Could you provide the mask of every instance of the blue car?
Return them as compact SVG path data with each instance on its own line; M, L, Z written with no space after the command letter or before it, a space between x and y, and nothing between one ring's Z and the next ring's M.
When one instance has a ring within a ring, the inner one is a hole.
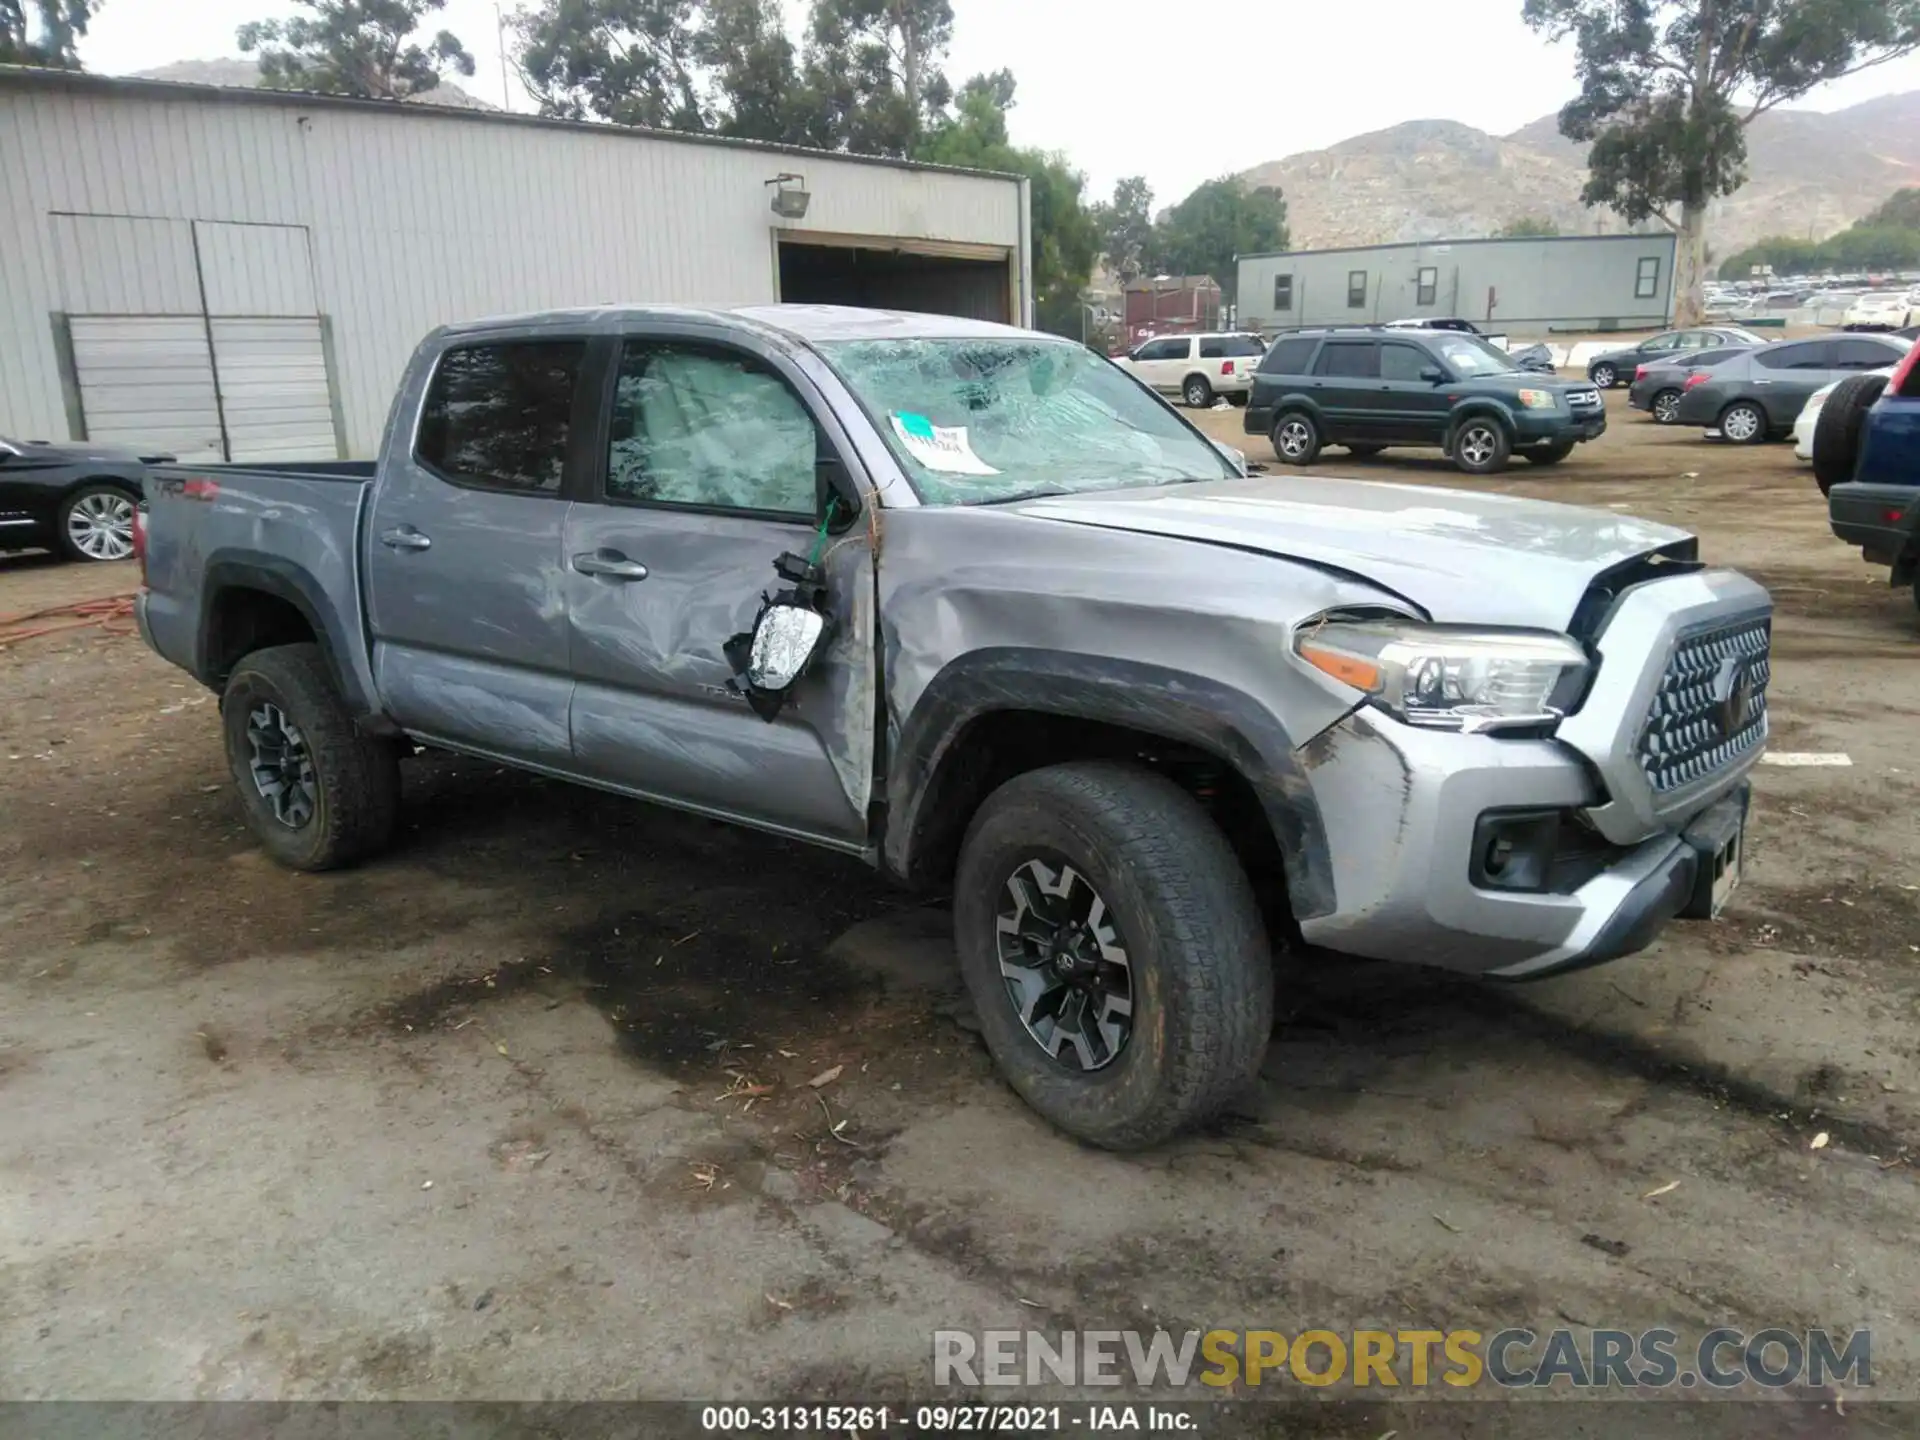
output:
M1858 420L1858 439L1849 480L1833 485L1828 493L1830 524L1837 537L1860 548L1867 562L1888 565L1893 587L1912 585L1920 568L1920 363L1920 342L1916 342L1862 414L1853 404L1840 407L1834 419L1838 443L1844 443L1844 428L1849 417ZM1820 438L1816 435L1815 452L1818 458ZM1836 391L1833 401L1844 398Z

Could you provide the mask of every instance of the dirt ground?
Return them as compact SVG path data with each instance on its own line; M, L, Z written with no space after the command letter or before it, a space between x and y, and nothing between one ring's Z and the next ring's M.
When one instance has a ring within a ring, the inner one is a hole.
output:
M245 836L219 751L213 698L129 638L86 629L0 650L0 1398L870 1398L926 1395L935 1328L1475 1327L1871 1328L1874 1389L1845 1399L1920 1398L1920 1272L1911 1150L1920 1148L1919 622L1911 600L1829 535L1820 495L1786 446L1738 450L1649 424L1614 395L1611 432L1552 472L1517 465L1489 487L1663 518L1701 532L1707 557L1754 573L1775 591L1774 751L1846 753L1850 767L1759 769L1747 879L1722 924L1679 927L1643 956L1534 987L1493 989L1406 967L1320 964L1288 988L1259 1089L1216 1129L1142 1156L1095 1154L1048 1130L998 1082L956 993L944 912L835 856L466 761L422 760L408 773L404 843L378 864L318 878L276 870ZM1373 1437L1520 1433L1496 1406L1275 1409L1272 1431ZM132 588L132 571L0 560L0 615ZM1462 484L1436 457L1327 455L1319 471L1418 484ZM1226 409L1202 419L1259 461L1271 455ZM1827 1410L1812 1435L1864 1424ZM1619 1433L1669 1433L1618 1413Z

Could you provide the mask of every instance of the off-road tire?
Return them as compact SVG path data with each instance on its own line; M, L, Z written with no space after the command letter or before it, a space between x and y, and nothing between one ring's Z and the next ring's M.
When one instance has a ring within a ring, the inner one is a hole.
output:
M1512 452L1511 440L1503 423L1489 415L1471 415L1459 423L1452 436L1448 449L1454 464L1465 474L1488 475L1498 473L1506 468ZM1468 459L1462 447L1481 430L1491 435L1491 446L1485 458L1477 461Z
M1851 481L1855 469L1867 412L1884 393L1888 377L1862 373L1843 380L1828 397L1816 419L1812 445L1812 463L1816 481L1822 494L1827 494L1833 485Z
M360 732L340 696L317 644L303 643L259 649L244 657L229 676L222 698L223 731L229 764L250 829L273 859L292 870L319 871L348 866L384 848L391 838L398 813L400 786L397 746L392 741ZM254 782L248 736L249 715L262 702L276 706L301 732L314 773L314 813L297 829L281 822Z
M1567 458L1574 451L1576 441L1564 440L1530 447L1518 453L1532 464L1546 466L1555 465Z
M990 1050L1012 1087L1047 1121L1086 1142L1113 1150L1149 1147L1216 1114L1254 1079L1270 1039L1274 1001L1273 959L1252 888L1226 838L1195 800L1164 777L1127 765L1088 761L1023 773L992 792L973 818L962 848L955 888L955 927L960 963ZM1007 879L1037 851L1051 851L1076 868L1105 900L1127 950L1135 989L1131 1036L1109 1064L1091 1071L1070 1067L1049 1055L1024 1027L999 968L995 923Z
M1304 411L1295 409L1284 412L1276 418L1270 439L1276 458L1282 463L1301 466L1312 464L1319 454L1324 442L1319 426L1312 416ZM1291 455L1283 446L1283 435L1289 432L1287 428L1296 424L1304 427L1304 443Z
M1214 395L1210 382L1204 377L1196 375L1187 378L1183 385L1182 394L1184 403L1190 408L1199 409L1209 408L1213 403Z

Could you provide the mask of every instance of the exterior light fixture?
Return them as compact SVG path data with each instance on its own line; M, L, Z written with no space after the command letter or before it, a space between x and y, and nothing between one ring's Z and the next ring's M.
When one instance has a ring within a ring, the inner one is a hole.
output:
M791 173L782 173L763 183L775 187L771 200L771 210L782 219L799 219L806 215L810 200L810 194L804 187L804 176Z

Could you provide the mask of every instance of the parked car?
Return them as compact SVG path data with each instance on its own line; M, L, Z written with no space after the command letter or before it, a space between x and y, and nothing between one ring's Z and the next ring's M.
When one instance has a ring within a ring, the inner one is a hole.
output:
M1809 397L1828 383L1897 362L1908 347L1896 340L1878 335L1832 336L1764 345L1718 365L1697 378L1689 377L1678 413L1679 423L1704 427L1709 435L1737 443L1758 443L1788 433Z
M1912 324L1914 307L1909 297L1903 293L1884 292L1861 295L1844 313L1843 328L1848 331L1895 331Z
M1589 360L1586 370L1589 380L1602 389L1608 389L1634 374L1638 366L1683 352L1735 346L1753 346L1765 344L1765 340L1752 332L1733 327L1665 331L1629 347L1603 352Z
M1114 363L1160 393L1179 396L1189 408L1210 407L1218 395L1243 402L1249 388L1251 374L1267 347L1260 336L1242 333L1207 333L1158 337L1141 343L1125 356L1116 358Z
M1105 1147L1146 1146L1223 1109L1266 1056L1274 1013L1271 935L1332 951L1521 979L1577 968L1645 947L1672 917L1713 915L1740 878L1751 770L1766 741L1771 600L1751 579L1701 565L1694 537L1665 525L1514 497L1302 477L1258 477L1103 358L1055 337L944 316L779 305L724 313L660 307L582 310L453 326L430 334L404 371L378 461L356 476L331 468L168 467L155 475L139 528L145 583L135 614L148 644L219 694L224 749L247 823L267 853L294 869L321 870L374 855L395 836L403 755L419 742L858 855L901 879L952 887L958 961L990 1050L1016 1090L1055 1125Z
M1830 526L1845 543L1859 546L1866 562L1888 565L1890 587L1913 586L1920 569L1920 343L1914 344L1886 381L1881 393L1866 407L1850 478L1840 477L1828 491ZM1841 414L1842 396L1837 390L1827 409L1836 422ZM1816 467L1821 459L1821 440L1816 436ZM1920 588L1913 597L1920 606Z
M1537 343L1515 349L1510 345L1508 335L1484 333L1471 321L1455 317L1440 317L1423 319L1405 319L1388 322L1381 328L1392 330L1419 329L1475 335L1506 354L1516 369L1544 374L1558 374L1552 350L1545 344Z
M1244 422L1247 433L1268 435L1278 458L1287 464L1310 465L1326 444L1342 445L1355 455L1374 454L1390 446L1441 447L1461 470L1482 475L1503 469L1515 453L1537 464L1557 464L1579 444L1603 433L1607 422L1602 397L1593 387L1516 370L1506 353L1475 337L1446 332L1333 328L1287 334L1274 343L1256 375Z
M1746 353L1752 346L1740 345L1685 352L1660 360L1638 364L1628 392L1628 402L1631 408L1646 410L1657 423L1668 425L1677 424L1679 407L1686 383L1693 374L1703 373L1723 361Z
M46 548L79 562L123 561L133 554L133 521L147 466L174 458L76 442L65 444L0 439L0 551Z

